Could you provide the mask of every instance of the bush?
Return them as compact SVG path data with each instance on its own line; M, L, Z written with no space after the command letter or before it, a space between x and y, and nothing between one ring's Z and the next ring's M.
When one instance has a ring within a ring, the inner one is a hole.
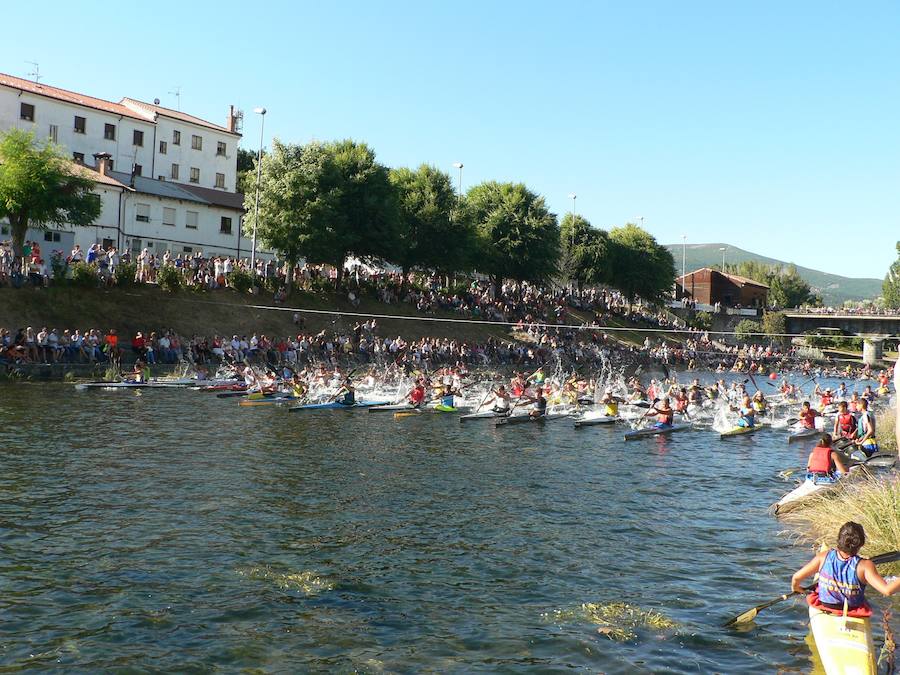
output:
M709 330L712 326L712 316L709 312L703 311L697 311L689 322L692 327L701 330Z
M61 251L53 251L50 261L52 278L54 282L62 282L67 278L68 270L68 263Z
M253 284L253 278L251 274L241 269L235 269L226 275L228 285L236 290L240 293L245 293L250 290Z
M85 262L77 262L72 267L72 276L71 280L73 285L86 288L99 286L99 279L96 267Z
M134 285L137 272L137 264L129 262L120 262L115 271L115 284L120 287L129 287Z
M752 333L762 333L762 327L758 322L748 319L743 319L736 325L734 330L735 336L738 340L744 342L751 341L755 341L760 338Z
M182 279L178 270L173 266L165 266L160 268L157 274L157 284L163 291L175 293L182 287Z

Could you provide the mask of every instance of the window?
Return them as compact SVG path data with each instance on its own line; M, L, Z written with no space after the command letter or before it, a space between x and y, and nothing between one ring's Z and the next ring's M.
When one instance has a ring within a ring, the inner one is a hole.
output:
M134 130L133 133L133 145L142 147L144 140L144 131Z
M163 207L163 215L162 224L175 227L176 210L173 208Z
M192 135L191 141L191 145L192 149L197 150L202 150L202 137L198 135Z
M110 171L114 170L114 160L110 159L108 161L108 166Z
M232 234L232 218L223 216L222 215L220 223L220 233L225 234Z
M79 116L74 116L74 129L75 133L85 134L86 129L86 118Z
M104 138L107 140L116 140L116 128L114 124L105 123L104 128Z
M173 130L172 143L177 146L181 144L181 135L180 131L176 130Z
M226 149L227 147L225 142L218 141L217 144L217 149L216 156L226 156Z
M179 165L172 163L170 171L170 178L174 180L178 180L179 176Z
M144 204L138 203L136 206L136 221L143 222L150 222L150 207L148 204Z
M30 121L34 121L35 115L35 108L33 104L25 103L24 102L20 104L20 119Z
M162 154L167 154L167 142L165 141L160 141L159 144L159 153Z
M190 183L200 183L200 172L199 168L193 167L190 170Z
M49 136L50 140L54 143L58 142L58 125L49 125Z
M165 181L165 176L163 175L158 175L158 181Z
M48 232L50 231L44 233L44 242L60 242L61 238L59 232Z
M4 226L0 226L0 234L5 235L9 235L10 233L10 229L8 226L2 225Z
M195 211L186 211L186 217L185 222L186 228L197 229L198 225L198 219L199 213Z
M183 252L186 253L192 253L193 251L192 247L183 247Z
M141 176L142 174L142 165L138 164L134 164L133 167L133 175L136 176Z
M75 162L83 164L84 162L84 157L85 159L84 153L77 152L73 152L73 159Z
M225 188L225 175L222 173L216 173L215 187L220 188Z
M108 250L114 246L114 244L113 240L108 238L104 238L102 241L102 247L104 250Z

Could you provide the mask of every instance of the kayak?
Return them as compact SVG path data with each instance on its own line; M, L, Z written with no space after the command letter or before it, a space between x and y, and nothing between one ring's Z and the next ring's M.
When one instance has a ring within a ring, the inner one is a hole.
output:
M600 415L602 416L590 417L582 417L575 420L574 425L577 428L588 426L615 424L620 418L616 416Z
M294 406L288 409L294 412L308 410L324 410L343 409L366 408L383 405L390 403L385 401L369 401L361 400L349 405L336 402L331 402L312 404L307 404Z
M408 403L402 404L390 404L373 406L368 408L368 412L372 413L383 412L392 412L412 410L416 410L416 408Z
M791 434L788 438L788 443L791 443L820 436L823 432L813 428L811 429L803 429Z
M257 398L253 398L249 397L239 402L239 406L255 406L281 404L299 400L301 397L290 395L274 395L270 396L265 396Z
M875 675L877 671L872 627L870 618L850 617L845 618L841 615L826 612L811 606L809 610L810 626L818 653L826 675Z
M511 412L498 412L491 410L463 415L460 416L459 421L462 423L467 421L485 419L489 419L504 418L509 416Z
M737 426L728 431L721 433L719 438L725 438L733 436L743 435L755 433L757 431L769 425L759 424L752 427L745 427Z
M624 441L634 440L643 437L665 435L680 431L687 430L692 428L692 424L677 424L661 428L655 427L649 427L624 433Z
M437 405L435 406L417 408L410 406L407 407L394 412L394 416L396 419L416 415L442 413L454 413L459 412L458 408L451 406Z
M570 417L570 413L566 412L559 412L557 413L546 413L540 416L534 417L528 414L522 414L507 416L502 419L498 419L495 426L511 425L520 424L531 422L540 423Z
M120 381L116 382L106 381L96 381L94 382L82 383L76 384L75 389L80 390L91 388L114 389L155 388L165 387L165 385L154 385L148 382Z
M775 515L781 515L800 506L802 502L811 496L835 489L839 482L840 478L829 476L818 476L807 474L805 479L792 490L783 496L772 508Z

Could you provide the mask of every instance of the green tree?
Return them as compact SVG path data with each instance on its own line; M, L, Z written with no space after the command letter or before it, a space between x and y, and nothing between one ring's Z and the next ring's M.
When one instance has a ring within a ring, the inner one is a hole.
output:
M375 154L367 145L349 140L325 143L311 143L303 146L282 144L276 140L270 153L263 158L260 186L260 214L257 232L264 244L281 253L289 264L296 264L302 257L313 263L328 263L337 269L337 287L342 283L345 262L351 254L366 260L395 260L399 231L399 216L395 190L390 182L387 168L375 161ZM250 173L247 179L248 188L245 194L248 227L253 227L256 176Z
M607 267L608 243L608 236L605 231L592 228L589 221L582 217L567 213L563 218L560 225L560 275L563 281L576 283L580 289L581 285L605 283L608 281Z
M399 207L399 241L392 260L403 269L405 284L406 273L413 268L427 269L445 273L451 273L465 270L473 260L474 232L458 208L459 201L450 176L434 167L423 164L414 171L406 167L390 170L390 180L397 192Z
M803 304L816 304L816 298L813 294L810 285L802 279L794 265L790 265L787 270L779 269L772 271L768 283L769 287L768 304L780 307L790 308L799 306Z
M762 327L758 322L748 319L743 319L735 326L734 333L737 340L744 342L753 342L758 341L759 334L763 332Z
M896 248L898 255L898 259L891 265L883 282L882 288L885 307L896 309L900 308L900 240L896 244Z
M628 223L623 227L612 228L609 233L609 284L624 294L630 306L638 296L651 303L661 302L670 294L675 282L675 265L673 256L669 250L657 243L654 237L633 223Z
M505 279L543 283L552 279L558 272L560 233L555 214L549 212L543 199L520 183L502 183L490 181L474 186L468 191L465 202L466 215L475 226L479 241L478 269L490 275L496 291Z
M94 185L87 170L74 164L64 156L59 147L49 142L36 143L33 134L13 128L0 138L0 218L5 217L10 223L14 256L19 266L27 228L47 229L64 225L86 226L92 224L100 214L101 206L98 196L92 192Z

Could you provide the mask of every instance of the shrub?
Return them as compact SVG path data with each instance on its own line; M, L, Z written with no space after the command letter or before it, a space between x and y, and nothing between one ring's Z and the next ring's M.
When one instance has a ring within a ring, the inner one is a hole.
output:
M134 285L137 272L137 264L129 262L120 262L115 271L115 284L120 287L129 287Z
M182 279L178 270L173 266L165 266L160 268L157 274L157 284L163 291L175 293L182 287Z
M98 286L99 280L96 267L85 262L77 262L72 267L72 284L79 287L94 287Z
M62 252L60 251L54 251L50 258L52 278L54 282L60 282L66 279L68 271L68 264Z
M735 327L734 332L737 339L743 342L759 340L759 336L751 335L754 333L762 333L762 327L758 322L748 319L743 319Z
M233 269L226 277L229 286L241 293L246 293L253 286L253 278L251 274L241 269Z
M712 316L709 312L703 311L697 311L690 321L691 326L699 330L709 330L712 326Z

